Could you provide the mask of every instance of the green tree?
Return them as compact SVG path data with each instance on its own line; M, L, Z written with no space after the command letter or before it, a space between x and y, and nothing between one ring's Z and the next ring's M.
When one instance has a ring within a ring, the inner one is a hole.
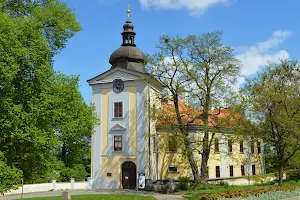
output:
M209 128L209 117L214 119L214 115L212 114L213 106L220 108L222 103L219 98L224 98L229 96L231 91L231 86L236 80L239 74L240 68L239 61L233 57L233 48L221 44L221 32L213 32L211 33L205 33L200 36L190 35L186 38L162 36L158 45L160 52L154 55L148 56L149 70L153 78L157 80L166 90L174 104L176 116L177 125L183 141L182 150L189 162L195 181L203 184L207 184L208 174L208 169L207 165L212 144L214 140L215 131L219 129L217 123L213 129ZM188 128L190 124L197 120L203 121L203 137L202 141L194 141L190 136ZM189 113L185 110L180 109L180 101L187 92L192 100L199 112L196 116L195 113ZM199 173L194 151L201 153L201 173ZM212 137L209 137L210 132Z
M62 74L58 74L53 84L52 83L51 95L50 96L54 98L48 103L53 103L53 107L55 108L55 117L57 120L55 125L56 127L58 137L61 143L60 151L58 156L59 160L63 162L66 167L72 168L76 164L83 164L88 170L90 163L90 138L94 131L94 125L98 122L96 116L92 113L94 113L94 106L87 106L83 99L79 90L79 77L75 76L67 76Z
M275 160L278 165L277 169L279 176L279 185L282 185L283 181L283 170L289 160L293 158L300 149L300 126L299 128L300 120L300 67L298 61L285 59L278 64L271 63L266 69L255 78L248 80L248 81L244 89L246 96L250 104L248 111L254 113L256 117L254 121L255 121L259 128L258 136L260 137L272 147L273 147L277 158Z
M212 108L221 108L224 104L224 99L231 97L232 89L232 85L236 83L237 78L240 74L240 65L239 60L236 59L233 54L233 50L230 46L226 46L221 43L222 36L222 32L213 32L209 33L205 33L199 37L200 36L192 35L188 36L186 40L188 59L181 54L180 59L184 66L186 74L190 79L190 83L187 91L192 94L192 96L198 100L202 113L200 117L203 122L203 138L201 142L201 151L199 151L201 155L201 184L207 184L208 176L208 162L213 141L214 141L215 131L218 131L217 125L209 131L209 125ZM208 135L212 133L210 138Z
M22 176L22 172L13 166L7 166L6 162L5 162L3 154L0 151L0 194L2 194L12 189L16 189L21 183Z
M74 36L81 28L72 11L66 4L58 0L0 0L0 120L0 150L5 155L7 165L22 170L25 182L36 182L47 181L58 176L58 172L64 165L72 167L75 163L86 165L86 159L89 155L88 145L93 126L96 122L96 118L93 114L93 107L86 105L78 90L78 77L58 74L53 70L53 56L65 47L68 39Z

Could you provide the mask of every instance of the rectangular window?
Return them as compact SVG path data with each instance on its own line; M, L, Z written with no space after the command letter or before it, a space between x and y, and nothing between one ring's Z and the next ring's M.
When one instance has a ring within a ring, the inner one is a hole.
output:
M244 151L243 140L240 140L240 153L244 153Z
M241 175L244 176L245 176L245 169L244 165L241 165Z
M215 153L219 153L219 140L217 138L214 140L215 144Z
M256 172L255 165L252 165L252 175L256 175Z
M233 145L232 140L228 140L228 152L231 153L232 153L233 149Z
M114 136L114 151L122 151L122 136Z
M122 118L123 116L123 102L114 102L114 118Z
M257 151L259 155L261 152L261 142L257 142Z
M251 153L254 154L254 141L252 139L251 144Z
M220 166L216 166L216 178L219 178L220 176Z
M230 168L230 177L233 177L234 175L233 166L231 164L229 168Z
M178 172L178 168L175 166L169 166L168 168L168 172L171 173L177 173Z
M169 136L168 139L168 148L169 152L176 152L177 150L177 138L173 136Z

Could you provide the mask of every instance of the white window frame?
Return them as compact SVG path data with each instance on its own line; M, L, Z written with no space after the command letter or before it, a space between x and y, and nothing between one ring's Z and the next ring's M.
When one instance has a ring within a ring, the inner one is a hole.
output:
M124 139L122 138L124 138L122 134L114 134L113 137L113 152L123 152L124 150ZM120 151L115 151L115 136L120 136L122 139L122 150Z
M113 114L113 118L116 119L123 119L124 117L124 101L116 101L114 102L113 103L112 108L113 112L112 110ZM115 103L122 103L122 117L116 117L115 114Z

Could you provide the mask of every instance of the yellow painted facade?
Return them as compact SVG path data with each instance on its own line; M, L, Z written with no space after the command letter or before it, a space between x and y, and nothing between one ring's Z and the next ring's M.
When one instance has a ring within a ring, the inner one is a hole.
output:
M101 174L100 176L102 180L117 180L117 188L121 188L121 167L124 162L130 161L136 164L136 155L132 156L118 155L114 155L109 157L105 155L105 150L107 149L108 141L108 128L109 130L108 124L109 116L108 117L109 109L108 111L110 101L109 100L109 95L112 91L111 87L106 89L102 89L102 93L101 95L102 99L101 110L101 132L107 134L101 134L101 150L102 154L101 159ZM131 86L133 87L128 87L124 88L124 91L127 91L129 96L129 142L131 150L136 154L136 120L137 122L136 115L136 86ZM107 172L111 173L111 176L107 176Z
M247 163L250 159L250 175L252 175L252 165L255 165L255 175L262 174L264 173L263 166L262 153L258 153L257 141L254 144L254 153L248 154L249 149L245 141L243 147L244 151L240 153L240 140L244 140L238 136L234 136L233 134L217 134L224 139L219 143L219 152L215 152L214 143L212 144L210 157L208 161L209 179L218 179L227 178L242 177L242 171L241 166L244 165L245 175L243 176L247 176ZM176 152L168 152L168 142L171 137L179 137L181 136L176 136L172 133L164 132L159 132L159 144L160 148L159 152L160 161L159 165L160 175L160 179L177 179L180 177L190 177L191 173L188 160L183 156L180 147L180 142L178 142L178 147ZM200 171L201 156L195 151L194 157ZM232 152L228 153L228 140L232 140ZM195 141L199 140L201 133L195 131L194 136ZM169 172L169 166L178 168L178 172ZM216 166L220 166L220 177L216 177ZM233 176L230 176L230 166L233 166Z
M99 177L101 181L116 182L116 188L122 188L122 164L129 161L133 162L136 166L138 171L139 162L137 156L137 150L142 147L137 144L138 138L137 134L138 130L138 121L142 117L144 121L143 131L143 135L145 154L143 158L146 178L154 180L169 179L177 179L180 177L190 177L191 173L188 160L183 155L180 151L180 137L177 136L177 152L170 152L168 148L168 142L170 138L175 136L170 132L157 132L156 125L157 116L161 108L159 96L159 92L150 86L146 85L139 94L144 96L143 101L144 107L143 116L137 116L139 111L138 100L138 90L137 86L125 86L123 91L128 95L121 98L128 98L128 105L123 105L128 108L128 113L124 113L128 118L128 136L129 134L128 147L123 143L123 148L129 148L115 154L114 152L108 155L107 150L112 143L108 141L113 139L109 137L111 127L110 122L115 120L109 115L111 106L118 98L114 100L113 92L112 88L105 88L101 89L101 118L101 143L99 151L101 154L100 162L101 164ZM247 174L246 163L248 159L247 155L247 143L244 143L245 153L240 153L240 146L239 141L242 139L232 134L227 134L217 133L215 137L220 139L219 152L215 152L213 143L210 158L208 162L209 170L209 179L215 179L230 178L230 166L233 166L233 177L242 177L241 165L245 165L245 175ZM255 165L256 174L263 174L261 154L257 154L257 147L255 142L255 153L251 155L251 165ZM192 134L195 141L202 141L201 132L195 130ZM201 157L195 150L194 156L200 172ZM232 149L232 153L226 152L228 148L228 139L233 140ZM220 166L220 177L216 177L216 166ZM123 153L130 150L133 154L127 155ZM150 135L150 153L148 143L149 137ZM92 146L94 145L95 139L92 139ZM92 151L92 161L95 155ZM150 108L149 105L149 91L150 93ZM92 174L94 174L92 166Z
M108 133L108 117L109 119L108 112L108 103L109 105L108 97L109 93L113 90L109 88L107 89L102 89L102 93L101 98L102 96L101 103L102 101L101 110L101 132L104 133ZM102 140L101 149L100 151L102 155L103 154L106 152L104 152L107 147L108 141L108 134L101 134L101 142Z
M130 139L129 144L130 142L130 147L134 153L135 151L136 153L136 139L137 141L136 134L136 121L137 123L136 112L137 107L136 104L136 87L129 87L127 88L129 95L129 125Z

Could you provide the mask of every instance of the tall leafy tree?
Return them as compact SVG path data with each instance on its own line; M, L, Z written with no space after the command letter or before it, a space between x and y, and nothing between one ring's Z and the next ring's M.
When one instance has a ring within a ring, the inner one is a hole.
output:
M157 46L160 52L152 55L148 55L148 70L152 76L151 75L151 79L153 84L157 84L157 80L164 89L168 97L173 103L175 116L179 131L174 132L175 136L181 138L182 142L181 151L185 157L188 161L194 177L194 182L199 182L199 172L196 159L193 153L193 149L191 146L191 139L187 128L185 127L190 123L184 120L182 111L180 108L180 98L184 93L186 91L184 86L187 84L190 79L183 72L184 68L181 62L178 61L178 57L182 54L185 49L184 43L182 39L178 37L176 38L172 38L168 36L162 36Z
M209 159L211 148L215 133L219 129L218 124L214 123L218 113L213 111L213 107L220 108L223 102L219 100L230 96L231 90L231 85L235 83L236 79L239 75L240 69L239 61L233 57L233 48L221 44L221 32L213 32L211 33L205 33L200 36L190 35L186 38L162 36L159 44L160 53L150 56L149 59L150 66L149 70L153 77L161 83L163 87L167 89L170 95L174 105L178 127L183 138L183 151L188 159L196 182L207 183L208 175L208 168L207 164ZM179 100L187 94L193 98L193 102L197 107L199 112L196 116L189 115L180 111ZM188 128L190 124L197 120L201 120L201 125L203 125L203 134L202 141L194 141L190 136ZM201 154L201 171L199 172L196 162L194 152L195 150ZM213 128L209 127L213 124Z
M76 164L87 165L82 163L83 157L88 157L89 136L91 135L96 119L93 114L93 108L84 102L78 90L78 77L68 76L56 73L53 69L53 56L66 46L66 42L77 32L82 30L72 11L66 4L58 0L0 0L0 120L0 150L5 155L7 166L14 166L23 171L24 182L39 182L55 178L63 165L71 167Z
M188 36L186 40L188 57L181 56L180 59L184 65L186 74L190 79L190 87L188 87L188 91L197 99L202 111L201 118L203 122L203 132L202 147L200 152L201 156L201 183L206 185L208 177L208 166L207 166L210 154L212 143L214 141L215 131L219 130L209 130L210 117L213 106L218 109L224 105L224 99L231 97L232 87L240 73L240 64L233 54L233 50L230 46L226 46L221 43L222 36L222 32L208 32L200 36L192 35ZM210 131L212 133L210 138L209 135Z
M249 80L244 89L247 98L250 104L249 103L248 111L254 113L256 117L254 122L256 122L259 128L258 136L264 139L273 149L276 155L275 162L278 163L277 169L279 176L279 185L282 185L283 181L283 170L286 165L300 150L300 68L299 61L284 59L278 64L271 64L261 73L255 78Z

